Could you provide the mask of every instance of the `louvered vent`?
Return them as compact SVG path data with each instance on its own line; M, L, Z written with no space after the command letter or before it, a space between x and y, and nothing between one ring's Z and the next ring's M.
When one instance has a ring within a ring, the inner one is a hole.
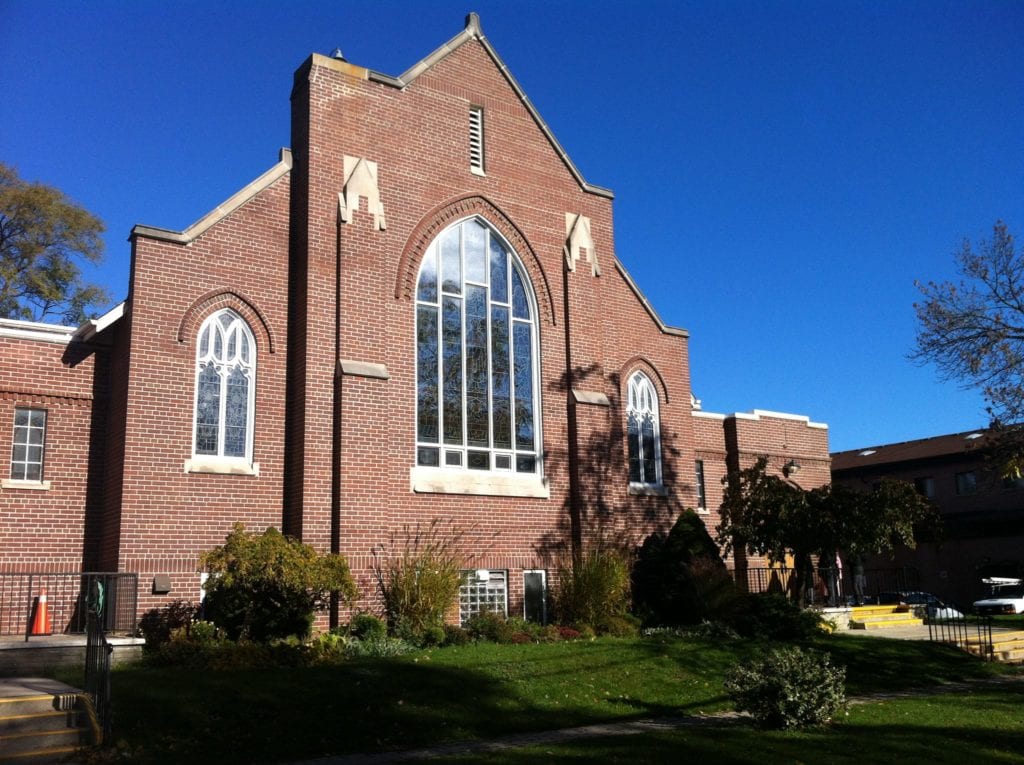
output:
M469 124L470 130L469 142L470 150L470 166L472 171L481 174L484 172L483 116L483 110L479 107L471 107Z

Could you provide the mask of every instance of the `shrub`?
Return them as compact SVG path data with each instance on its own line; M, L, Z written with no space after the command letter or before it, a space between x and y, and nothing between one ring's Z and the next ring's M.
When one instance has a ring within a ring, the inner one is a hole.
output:
M598 624L595 628L598 634L608 635L615 637L633 637L637 635L639 631L639 624L635 617L628 615L613 616Z
M444 525L437 518L427 526L406 527L401 534L392 536L388 544L374 550L373 570L384 605L388 627L395 634L421 643L427 628L442 627L445 613L457 600L464 560L458 548L462 535L451 525Z
M335 554L320 555L310 546L285 536L272 527L261 533L246 533L243 525L238 522L223 544L201 556L201 564L210 575L203 586L206 592L205 614L233 640L241 639L262 642L294 635L304 637L310 633L314 611L327 608L331 592L337 592L343 601L355 599L356 589L345 558Z
M496 612L484 611L470 618L465 625L466 630L473 639L482 640L498 643L511 643L513 635L516 631L503 615Z
M145 640L144 651L151 653L157 651L160 646L170 641L174 632L181 630L187 632L197 617L198 609L193 603L181 600L175 600L160 608L151 609L142 616L139 622L139 630Z
M707 618L724 614L739 595L733 580L720 556L718 547L708 532L704 523L693 510L686 509L679 517L668 535L657 533L648 537L639 550L632 571L632 580L634 611L649 625L675 626L696 624Z
M738 633L743 636L772 640L807 640L821 633L821 616L813 611L803 610L787 599L784 595L771 593L757 593L747 595L741 602L741 606L733 616L733 625Z
M845 708L845 667L832 667L828 656L794 647L775 650L764 656L733 667L727 674L724 685L737 710L751 713L758 725L764 728L779 729L823 724Z
M605 548L585 551L572 559L568 564L560 569L558 583L555 589L554 600L559 620L564 623L598 624L623 615L628 611L630 592L630 580L628 556L620 550Z
M351 638L346 647L346 656L351 658L364 657L387 657L403 655L418 650L417 646L399 638L384 636L386 637L363 640Z
M368 613L359 613L353 617L349 625L349 634L362 640L382 638L387 636L387 626L386 622L378 617Z
M468 632L460 626L456 625L446 624L443 628L445 634L444 645L450 645L455 646L469 644L471 637Z
M575 640L581 638L581 633L577 630L570 627L562 626L558 627L557 626L558 634L561 640Z

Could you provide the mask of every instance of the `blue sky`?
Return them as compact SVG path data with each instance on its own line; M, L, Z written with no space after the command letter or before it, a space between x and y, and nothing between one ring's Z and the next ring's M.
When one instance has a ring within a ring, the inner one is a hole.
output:
M127 290L130 228L135 222L181 230L275 163L279 146L288 146L291 75L310 53L342 49L350 62L397 75L459 31L468 10L479 11L485 33L588 181L615 190L616 253L667 323L690 330L693 389L708 411L731 412L757 408L798 413L830 424L832 449L846 449L970 429L986 423L982 399L905 360L914 338L914 279L950 279L959 242L987 237L998 218L1024 237L1024 4L1017 2L568 2L394 2L74 2L0 0L0 86L4 92L0 161L15 165L24 177L56 185L107 222L107 256L102 269L88 273L120 299Z

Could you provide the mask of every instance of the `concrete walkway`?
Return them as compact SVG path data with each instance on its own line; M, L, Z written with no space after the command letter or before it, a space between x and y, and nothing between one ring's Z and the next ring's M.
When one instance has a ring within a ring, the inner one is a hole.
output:
M598 724L558 730L519 734L488 741L472 741L404 751L324 757L296 762L290 765L380 765L445 757L496 752L512 748L565 743L576 739L632 735L697 727L728 727L749 720L749 714L725 711L705 715L651 718L627 722ZM848 702L852 705L892 699L909 698L946 693L957 693L979 688L1011 684L1024 684L1024 672L987 679L946 684L850 698Z

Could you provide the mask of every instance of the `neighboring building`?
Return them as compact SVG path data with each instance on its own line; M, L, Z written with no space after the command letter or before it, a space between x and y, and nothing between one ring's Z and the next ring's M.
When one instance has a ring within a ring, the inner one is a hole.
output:
M859 490L871 490L884 477L912 482L920 493L933 501L942 516L944 532L941 540L924 540L914 550L900 549L891 558L872 562L879 567L909 566L916 568L920 576L920 587L965 608L984 593L982 576L1024 574L1024 481L1003 479L986 465L987 430L980 430L832 453L832 481Z
M0 488L0 570L99 570L140 572L141 607L199 596L198 554L220 543L237 520L256 530L274 525L320 549L345 553L364 593L373 595L372 552L406 529L441 518L462 529L474 572L463 589L462 614L494 602L514 613L539 614L558 551L570 540L622 535L635 542L671 524L682 507L696 507L714 528L726 470L768 455L775 470L795 460L804 467L795 479L809 488L828 481L827 429L803 417L765 412L726 416L703 413L691 393L687 332L664 324L614 255L611 192L584 180L470 16L465 30L398 78L314 53L296 72L292 94L292 146L272 168L184 232L137 225L133 230L131 281L125 303L80 329L0 321L0 447L13 455Z

